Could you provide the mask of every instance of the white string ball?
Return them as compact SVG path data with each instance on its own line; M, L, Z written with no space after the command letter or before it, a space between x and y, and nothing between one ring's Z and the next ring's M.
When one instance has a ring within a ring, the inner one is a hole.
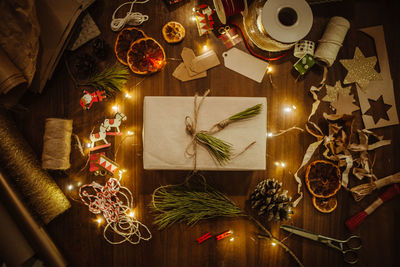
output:
M350 27L350 22L346 19L342 17L334 16L330 20L321 39L317 42L319 44L315 53L315 57L318 63L324 66L330 67L334 62L341 47L348 30Z

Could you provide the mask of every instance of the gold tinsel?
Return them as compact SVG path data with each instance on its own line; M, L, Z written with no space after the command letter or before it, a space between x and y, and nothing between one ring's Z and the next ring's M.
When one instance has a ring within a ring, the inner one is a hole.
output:
M0 165L5 172L19 190L31 209L35 211L46 224L70 207L69 201L55 182L46 172L41 169L40 164L30 146L22 136L16 127L14 122L3 109L0 109Z

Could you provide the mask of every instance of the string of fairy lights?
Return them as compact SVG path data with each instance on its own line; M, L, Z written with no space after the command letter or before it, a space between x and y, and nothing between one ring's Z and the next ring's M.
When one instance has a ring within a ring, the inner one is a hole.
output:
M297 127L293 127L288 129L276 132L270 131L266 132L266 138L270 139L283 134L289 131L294 130L298 130L303 131L303 129ZM117 153L119 148L124 142L126 138L135 136L135 132L131 130L127 130L122 133L122 139L115 150L114 159L117 160ZM282 113L285 115L295 114L297 109L295 105L284 104L282 108ZM277 88L272 79L273 68L270 64L267 69L267 75L269 82L273 88ZM66 187L67 191L72 191L76 188L79 188L83 185L81 180L74 183L69 183ZM130 207L125 210L125 215L131 219L135 219L135 212L134 207ZM206 41L200 46L202 51L204 52L210 49L208 34ZM278 168L287 168L287 163L282 160L280 161L274 161L274 165ZM122 93L124 100L131 100L133 96L130 90ZM94 222L99 226L106 222L103 216L97 216ZM121 103L114 103L111 107L111 109L114 113L119 111L121 107ZM123 174L128 171L125 169L120 169L118 172L118 180L121 181L123 177ZM89 151L92 147L92 144L89 142L85 142L84 145ZM277 244L274 240L274 238L271 238L271 244L274 248ZM136 88L146 78L144 78L134 86ZM232 242L236 239L234 237L230 237L228 241ZM194 21L196 21L195 15L190 18ZM195 13L195 7L191 10ZM90 152L86 155L89 157ZM232 233L234 231L228 230ZM77 199L71 198L75 200Z

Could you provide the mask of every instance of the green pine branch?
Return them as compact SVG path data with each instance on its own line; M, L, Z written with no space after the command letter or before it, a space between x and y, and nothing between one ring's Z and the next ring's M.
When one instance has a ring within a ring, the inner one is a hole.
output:
M259 114L262 110L262 104L258 104L245 110L234 115L230 117L229 118L228 120L232 122L236 121L250 118L255 116Z
M193 225L202 220L217 217L235 217L244 216L242 210L231 200L226 196L214 188L206 184L205 181L194 185L191 177L188 181L189 184L160 187L154 191L153 196L152 209L156 214L154 224L158 225L159 229L163 229L177 222L184 222L188 225Z
M114 93L122 90L127 81L129 77L129 71L127 67L116 64L107 68L100 73L95 75L88 80L87 84L94 87L98 90L105 90L109 94L114 94Z

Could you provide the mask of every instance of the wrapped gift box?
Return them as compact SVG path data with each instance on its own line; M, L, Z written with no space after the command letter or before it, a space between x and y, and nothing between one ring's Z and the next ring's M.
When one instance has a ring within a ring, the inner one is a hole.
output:
M262 112L253 118L233 123L221 131L215 134L215 136L233 145L234 153L239 153L252 142L257 141L249 149L223 166L220 166L203 146L198 145L197 156L197 169L202 170L265 170L266 166L266 103L266 98L258 97L208 97L204 100L199 113L197 130L208 130L215 124L237 113L257 104L263 104ZM144 101L143 136L144 151L143 156L144 169L159 169L192 170L194 166L194 159L186 157L185 152L192 139L185 131L185 116L193 117L193 97L145 97Z

